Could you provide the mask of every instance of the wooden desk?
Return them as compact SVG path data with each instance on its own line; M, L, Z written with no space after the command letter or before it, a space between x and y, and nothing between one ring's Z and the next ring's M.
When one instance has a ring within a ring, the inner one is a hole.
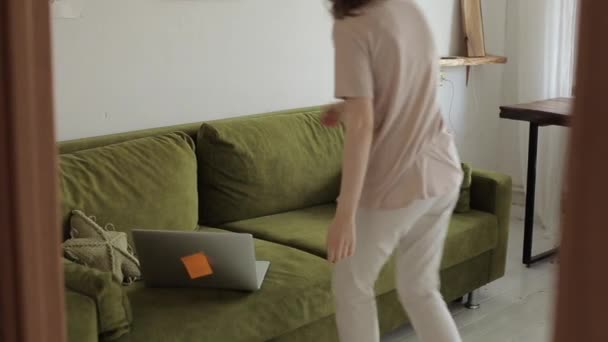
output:
M524 230L523 263L528 267L537 262L553 256L557 253L557 249L555 249L533 256L532 251L533 229L534 224L536 176L538 141L538 131L539 127L548 126L569 126L571 122L570 112L572 111L574 98L558 98L548 100L510 106L501 106L500 118L530 122L528 154L526 200Z

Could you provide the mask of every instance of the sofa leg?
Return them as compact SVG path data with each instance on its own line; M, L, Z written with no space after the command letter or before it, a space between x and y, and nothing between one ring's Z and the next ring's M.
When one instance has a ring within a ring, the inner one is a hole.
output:
M475 299L475 291L471 291L467 296L467 300L465 304L465 307L468 309L474 310L479 309L480 305L479 304Z

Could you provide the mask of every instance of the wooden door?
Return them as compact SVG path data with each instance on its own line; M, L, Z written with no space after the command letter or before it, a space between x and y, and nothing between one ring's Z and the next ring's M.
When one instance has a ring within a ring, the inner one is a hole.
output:
M63 275L60 262L60 233L58 217L56 181L56 155L53 112L49 17L49 2L45 0L1 0L0 6L0 341L38 342L43 341L57 342L65 340Z
M605 84L608 77L608 65L605 61L608 50L604 37L608 31L608 1L594 0L580 1L581 13L579 36L578 71L576 85L576 97L573 122L568 178L568 197L566 202L565 223L561 245L557 311L554 340L558 342L585 341L608 341L608 293L605 288L608 283L608 221L606 214L608 207L608 160L607 156L608 144L608 104Z

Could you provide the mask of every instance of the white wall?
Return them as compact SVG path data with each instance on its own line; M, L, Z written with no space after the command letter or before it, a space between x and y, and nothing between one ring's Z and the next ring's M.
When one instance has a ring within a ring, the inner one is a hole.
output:
M449 81L444 83L440 92L442 109L456 134L457 143L462 160L470 163L478 168L503 171L509 171L505 163L500 163L503 157L498 152L501 146L499 136L500 128L504 123L499 117L499 107L502 103L503 77L505 67L501 65L486 65L471 68L469 84L466 86L466 68L445 68L444 72ZM498 55L505 55L506 0L482 0L484 19L486 49L488 53ZM455 96L450 110L452 90L453 83Z
M78 19L53 19L58 138L62 140L260 112L323 104L332 100L333 76L333 51L331 45L331 20L324 0L109 0L64 0L83 12ZM461 50L459 0L426 0L420 2L433 25L441 55L453 55Z
M434 32L436 42L439 54L445 56L462 55L465 48L462 31L460 9L460 0L416 0L420 7L425 13Z
M254 113L323 104L333 100L333 50L331 44L331 21L325 0L66 0L82 6L82 15L76 19L53 19L57 122L58 138L62 140ZM473 68L469 86L465 87L465 68L450 68L444 70L453 87L447 82L440 90L440 99L445 114L453 124L462 158L478 167L497 169L498 108L502 86L502 66L485 66ZM463 54L459 0L418 0L434 30L440 55ZM484 0L487 51L497 54L504 54L505 0Z
M300 0L205 0L195 1L161 0L85 0L81 18L69 20L55 19L53 28L58 126L58 136L61 140L245 114L328 103L332 98L333 54L330 35L331 19L320 1Z

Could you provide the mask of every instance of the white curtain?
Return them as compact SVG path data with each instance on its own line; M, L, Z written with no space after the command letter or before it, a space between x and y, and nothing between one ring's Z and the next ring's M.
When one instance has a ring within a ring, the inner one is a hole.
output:
M508 0L507 5L507 33L506 47L510 60L505 70L504 83L504 104L520 103L572 95L575 65L577 8L577 0ZM560 207L563 189L563 181L568 134L568 128L550 127L540 128L538 156L536 210L537 217L549 236L558 239L561 214ZM512 132L505 137L501 143L510 145L511 151L516 157L509 160L518 162L517 168L510 168L519 172L515 177L515 183L526 185L527 155L529 125L523 123L506 125Z

